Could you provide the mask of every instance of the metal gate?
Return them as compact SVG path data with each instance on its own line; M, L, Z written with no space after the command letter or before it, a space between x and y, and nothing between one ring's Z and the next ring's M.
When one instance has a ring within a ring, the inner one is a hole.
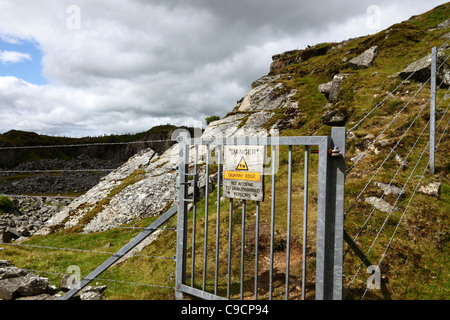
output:
M178 203L177 244L175 293L177 299L183 299L183 293L206 299L301 299L310 298L319 299L342 299L342 285L345 161L345 128L332 128L332 136L219 138L210 139L190 138L187 133L181 133L178 138L180 148L177 184L179 188ZM224 163L223 150L230 146L262 146L267 154L263 180L267 191L263 201L226 198L223 191L223 169ZM315 235L308 234L308 222L315 216ZM276 185L280 175L287 175L287 186ZM307 258L314 264L312 268L307 269ZM313 176L310 172L312 167L317 168ZM282 158L280 148L286 148ZM318 183L311 183L312 176ZM316 189L311 198L311 189ZM312 200L314 205L307 207ZM313 294L308 296L309 289Z

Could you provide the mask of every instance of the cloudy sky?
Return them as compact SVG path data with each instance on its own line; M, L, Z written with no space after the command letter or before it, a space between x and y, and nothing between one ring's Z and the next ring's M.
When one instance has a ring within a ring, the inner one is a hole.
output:
M145 131L156 125L169 123L177 125L200 125L206 116L217 115L224 116L250 88L251 82L268 73L272 55L286 51L324 42L340 41L350 38L374 33L446 2L438 0L343 0L339 1L265 0L0 0L0 133L15 129L54 135L77 136L130 133Z

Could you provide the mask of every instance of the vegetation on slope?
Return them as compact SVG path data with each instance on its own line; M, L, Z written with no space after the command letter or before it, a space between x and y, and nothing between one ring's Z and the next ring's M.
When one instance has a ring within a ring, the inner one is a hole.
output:
M395 74L412 62L430 53L432 46L440 46L449 30L432 29L450 16L450 5L446 4L378 33L341 44L321 44L308 49L304 52L294 51L282 58L290 62L271 72L284 75L280 78L287 90L297 89L296 100L302 112L296 127L281 133L289 136L330 135L330 127L323 124L320 118L327 100L317 89L318 85L329 81L339 72L353 74L343 84L339 102L334 107L347 109L351 117L345 127L351 128L402 82ZM448 299L450 283L448 268L450 193L448 152L450 148L448 135L442 140L436 155L436 174L432 176L426 168L427 153L411 175L411 171L426 145L427 131L393 181L394 185L401 187L407 182L406 195L397 202L398 209L389 216L376 209L356 242L366 253L377 236L378 238L368 257L375 264L383 258L381 266L383 290L370 290L365 299ZM175 233L168 229L151 245L140 253L149 257L132 258L107 271L101 278L156 285L150 286L116 282L96 281L107 286L106 296L111 299L174 299L173 290L175 263L169 259L155 259L148 256L171 257L175 256ZM401 113L383 139L395 141L386 147L371 151L347 176L345 209L350 207L401 136L429 98L429 89L425 88L409 105L408 109ZM108 258L98 254L8 247L0 255L1 259L10 259L18 266L34 270L46 270L63 274L69 265L79 265L85 276ZM376 137L420 88L421 83L409 81L358 127L347 143L347 169L354 163L350 159L370 144L369 135ZM72 248L115 252L140 231L131 229L117 229L97 234L55 234L31 239L27 244L53 247ZM296 285L300 276L302 234L301 230L302 186L302 149L294 152L295 165L294 191L293 208L300 214L294 217L291 273L292 277L291 298L300 298ZM286 245L286 201L284 192L287 184L286 169L282 165L277 180L276 248L275 298L284 299L283 253ZM356 237L373 208L362 200L367 196L380 196L380 190L370 184L361 199L355 202L345 221L345 229L351 237ZM265 232L269 227L270 202L265 201L261 207L260 272L260 298L267 298L267 253L269 240ZM241 209L237 205L233 218L233 270L232 274L233 298L239 298L240 254L239 250ZM405 135L396 152L404 159L429 119L429 113L427 108ZM248 209L245 267L250 273L253 269L255 230L255 204L249 204ZM380 52L371 68L356 71L349 68L346 62L376 44ZM308 248L308 298L314 298L314 249L315 217L311 215L308 225L310 244ZM227 241L226 230L228 222L229 202L224 200L220 204L220 219L224 234L220 238L221 275L226 274ZM408 203L423 171L425 175L420 184L441 181L441 195L437 198L416 192L410 206ZM210 227L208 252L207 289L211 291L213 284L215 241L215 227ZM344 260L344 288L350 284L361 263L351 250ZM364 265L347 294L346 299L359 299L365 291L367 276ZM375 180L388 183L400 165L390 158L377 174ZM209 217L210 221L216 221L217 189L209 197L211 211ZM201 271L203 244L203 234L198 234L196 263ZM253 294L253 279L247 278L245 285L245 297L250 299ZM205 216L203 204L198 205L197 225L203 225ZM311 213L317 198L317 190L313 187L309 190ZM150 225L152 218L136 222L137 227ZM287 150L281 149L281 163L287 164ZM318 167L315 156L311 155L311 173ZM195 275L195 286L201 286L202 273ZM438 101L442 101L446 90L438 89ZM266 180L266 195L270 195L270 180ZM394 204L396 198L388 195L385 199ZM448 115L437 132L439 138ZM311 175L311 187L316 185L316 177ZM306 55L307 63L302 62L298 55ZM168 226L177 225L174 218ZM443 114L444 103L437 116ZM193 260L188 253L188 264ZM192 214L188 222L192 227Z

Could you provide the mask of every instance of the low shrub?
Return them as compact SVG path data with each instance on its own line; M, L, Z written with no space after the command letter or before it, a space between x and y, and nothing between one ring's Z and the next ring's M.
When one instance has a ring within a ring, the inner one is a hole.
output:
M13 203L11 199L5 196L0 196L0 213L9 213L11 212L13 207Z

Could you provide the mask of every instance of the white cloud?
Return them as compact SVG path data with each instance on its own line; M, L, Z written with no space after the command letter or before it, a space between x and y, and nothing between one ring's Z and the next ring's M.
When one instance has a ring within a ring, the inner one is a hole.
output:
M213 114L222 116L232 110L236 103L249 89L252 81L268 73L272 55L285 51L327 41L338 41L376 31L367 29L367 8L373 4L380 6L382 28L428 10L445 1L400 0L395 2L385 0L333 1L268 0L263 2L251 0L229 0L225 1L195 0L176 1L170 0L78 0L74 2L66 0L0 0L0 39L12 43L31 41L38 44L43 55L42 62L43 75L50 84L38 86L12 77L0 77L0 108L7 111L7 116L0 120L0 132L17 129L64 135L103 134L146 130L155 125L169 123L180 124L201 119ZM79 8L80 29L68 28L67 19L71 18L66 9L75 3ZM15 57L4 58L12 61L25 61L32 57L16 53Z
M3 50L5 51L0 50L0 62L4 64L15 63L19 63L27 60L31 61L32 60L30 55L26 53L23 53L15 51L11 51Z

